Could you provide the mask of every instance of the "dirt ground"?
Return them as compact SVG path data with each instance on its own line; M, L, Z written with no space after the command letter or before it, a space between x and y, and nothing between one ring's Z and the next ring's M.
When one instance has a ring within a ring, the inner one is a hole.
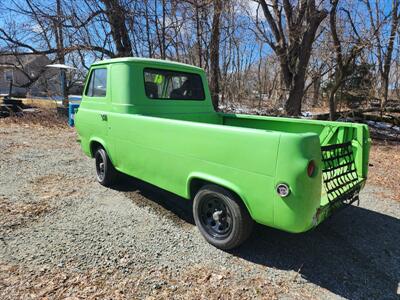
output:
M0 299L120 299L143 298L152 299L249 298L280 299L335 299L339 298L362 299L398 299L400 272L400 203L399 198L400 162L399 145L375 144L371 151L370 179L362 195L359 207L354 206L342 211L311 232L294 235L257 225L248 242L236 250L227 252L216 249L205 242L194 225L190 202L134 178L128 178L114 189L104 188L95 182L93 161L83 155L77 143L74 130L67 127L64 120L48 114L38 114L34 117L0 119Z

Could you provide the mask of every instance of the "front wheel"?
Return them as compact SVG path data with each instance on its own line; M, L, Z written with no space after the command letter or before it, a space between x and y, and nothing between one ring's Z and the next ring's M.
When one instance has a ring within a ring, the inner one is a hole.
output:
M95 152L94 159L95 157L96 177L98 182L103 185L108 187L116 183L118 174L108 156L105 150L101 147L99 147Z
M231 249L237 247L245 241L251 233L253 225L253 221L246 208L240 200L227 190L215 185L206 185L198 191L194 199L193 209L193 213L196 225L206 240L211 244L218 248L225 250Z

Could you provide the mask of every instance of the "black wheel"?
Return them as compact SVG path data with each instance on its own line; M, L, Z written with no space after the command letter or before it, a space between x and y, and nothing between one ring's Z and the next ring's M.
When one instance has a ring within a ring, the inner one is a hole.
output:
M240 200L228 191L218 186L212 185L206 185L198 191L194 199L193 210L194 219L197 226L201 233L207 241L218 248L226 250L237 247L245 241L251 233L253 225L253 221L250 216L246 208Z
M105 150L101 147L99 147L95 152L94 156L95 160L96 172L97 176L97 181L101 184L108 187L109 186L114 185L117 180L118 175L117 172L111 162Z

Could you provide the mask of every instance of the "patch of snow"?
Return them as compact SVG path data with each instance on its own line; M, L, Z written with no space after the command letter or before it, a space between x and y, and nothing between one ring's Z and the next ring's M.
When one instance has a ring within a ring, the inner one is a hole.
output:
M389 123L383 122L370 121L366 121L367 124L376 128L380 129L389 130L400 131L400 127L399 126L395 126Z
M304 111L306 112L301 112L301 116L307 118L312 118L313 117L313 113L308 111Z

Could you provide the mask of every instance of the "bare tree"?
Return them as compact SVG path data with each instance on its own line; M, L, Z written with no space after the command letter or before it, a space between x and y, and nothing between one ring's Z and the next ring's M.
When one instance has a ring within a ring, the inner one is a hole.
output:
M297 5L292 5L291 1L287 0L280 1L276 0L268 1L264 0L257 1L261 6L270 31L265 30L262 22L257 18L257 27L268 44L276 54L280 62L280 66L284 84L288 92L288 96L285 105L286 112L290 115L300 115L302 102L304 93L306 72L311 54L312 46L316 36L318 28L327 15L326 10L318 10L314 0L302 1L297 1Z
M374 32L375 45L379 72L381 79L381 110L384 110L388 99L389 77L392 64L392 57L394 49L395 40L399 27L399 20L400 16L399 7L399 0L392 0L390 16L392 18L389 20L390 24L389 36L385 38L382 34L385 20L382 20L381 16L383 8L379 6L379 1L375 1L375 5L373 9L369 0L364 0L368 10L370 21L370 25Z
M331 0L332 6L329 15L329 20L330 28L335 54L335 64L333 80L332 81L332 85L329 90L329 115L331 120L334 120L336 115L336 104L335 97L337 92L347 78L351 75L354 70L354 65L357 58L365 47L365 43L363 43L361 38L357 31L349 12L345 10L348 20L351 25L355 37L355 41L352 46L348 48L348 52L345 54L342 43L342 39L339 35L337 28L337 15L339 0Z

